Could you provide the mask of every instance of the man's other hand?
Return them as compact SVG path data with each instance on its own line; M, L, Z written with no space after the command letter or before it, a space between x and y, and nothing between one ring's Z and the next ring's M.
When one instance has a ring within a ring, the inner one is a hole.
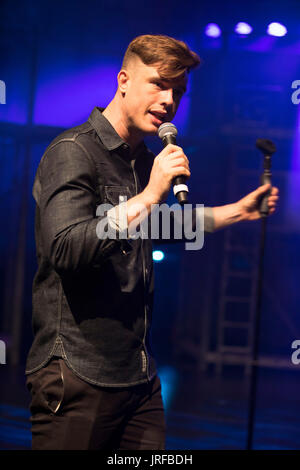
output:
M259 211L261 198L266 193L270 190L271 184L266 184L261 186L241 199L236 203L239 209L241 217L241 220L256 220L262 217ZM268 200L269 213L270 215L275 212L277 203L279 198L279 191L277 187L272 187Z

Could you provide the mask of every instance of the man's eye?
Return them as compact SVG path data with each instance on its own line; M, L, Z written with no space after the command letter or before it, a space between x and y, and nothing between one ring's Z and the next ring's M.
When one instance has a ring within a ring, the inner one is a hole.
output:
M182 90L176 89L174 91L174 96L178 97L182 97L183 93Z

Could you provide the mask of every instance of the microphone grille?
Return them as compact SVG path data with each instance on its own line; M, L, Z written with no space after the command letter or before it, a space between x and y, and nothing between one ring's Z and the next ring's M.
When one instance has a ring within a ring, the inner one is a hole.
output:
M266 155L268 154L271 155L276 152L276 146L271 140L267 139L257 139L256 142L256 147L260 150Z
M177 129L175 125L169 122L167 122L162 124L161 124L159 128L158 129L158 134L159 138L163 139L166 135L172 135L176 137L178 132L177 133Z

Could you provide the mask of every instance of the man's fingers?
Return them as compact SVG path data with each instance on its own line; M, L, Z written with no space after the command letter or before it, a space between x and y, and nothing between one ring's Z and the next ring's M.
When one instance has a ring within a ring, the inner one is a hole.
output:
M279 195L278 197L279 191L280 190L276 187L272 187L270 194L268 198L268 206L271 214L272 213L275 211L275 210L277 202L279 199ZM260 189L260 193L259 191L258 196L263 194L269 190L270 188L270 184L266 184L257 189Z
M279 195L279 189L276 187L270 187L272 186L268 183L257 188L252 194L256 197L258 198L264 194L271 189L269 197L268 198L269 202L272 201L277 201L279 198L278 193Z
M183 149L179 146L175 144L169 144L165 147L166 151L171 152L178 150L182 150Z
M259 199L263 194L267 192L270 187L270 184L266 184L262 186L260 186L255 190L249 193L246 197L251 197L256 200L257 199Z
M279 196L269 196L269 202L272 202L277 203L275 202L279 200Z
M268 183L266 184L265 184L257 188L256 192L258 196L263 194L267 192L271 187L272 186Z
M279 189L273 185L272 189L270 183L268 183L259 187L256 191L260 194L262 194L268 191L271 187L271 189L270 196L277 196L279 193Z
M189 170L185 167L181 166L177 166L172 169L171 173L173 177L182 175L187 177L188 178L189 178L191 174Z
M172 144L168 144L160 153L158 156L162 156L165 157L172 154L176 152L183 152L182 148L176 145Z
M275 200L270 200L269 198L268 202L268 206L271 207L275 207L277 204L277 199Z
M276 197L279 193L279 189L276 187L272 187L271 194L271 196L275 196L276 194Z
M165 159L170 160L171 160L181 157L179 158L184 158L187 162L188 160L186 156L183 152L182 149L179 148L179 149L165 156Z

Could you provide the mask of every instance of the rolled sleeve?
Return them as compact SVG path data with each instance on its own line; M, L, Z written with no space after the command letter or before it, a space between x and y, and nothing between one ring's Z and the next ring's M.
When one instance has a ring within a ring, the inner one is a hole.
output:
M125 202L114 207L107 211L107 214L108 222L111 228L116 231L123 235L127 238L127 232L128 228L127 219L127 203Z
M212 207L204 207L204 232L209 233L210 233L214 232L215 228L215 224L213 212Z

